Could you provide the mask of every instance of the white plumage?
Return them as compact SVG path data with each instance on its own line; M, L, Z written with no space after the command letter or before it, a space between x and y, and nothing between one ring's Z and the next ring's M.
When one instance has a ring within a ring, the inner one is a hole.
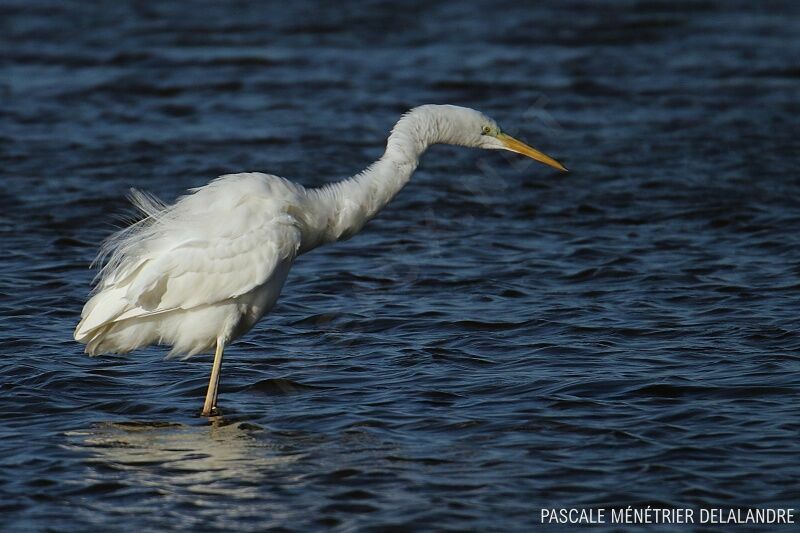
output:
M99 261L105 260L95 292L83 308L82 318L75 331L75 339L86 344L86 352L93 356L109 352L124 353L153 343L172 346L171 355L191 355L217 348L204 414L210 414L215 403L223 346L246 332L275 304L295 257L320 245L353 236L408 182L423 152L434 143L447 143L489 149L506 149L520 153L565 171L558 162L501 132L493 121L475 110L453 106L425 105L410 111L395 125L383 156L365 171L349 179L312 190L279 177L260 173L243 173L223 176L167 205L148 195L134 190L132 201L145 218L110 237L100 250Z
M172 353L190 355L213 349L219 335L229 340L250 328L274 303L300 246L301 236L296 219L287 213L287 207L302 205L303 189L283 179L263 174L250 173L224 176L180 199L173 206L164 206L139 193L133 195L134 204L145 214L144 220L112 237L106 244L111 256L102 271L98 291L87 303L75 334L76 339L87 344L86 353L126 352L153 343L172 345Z

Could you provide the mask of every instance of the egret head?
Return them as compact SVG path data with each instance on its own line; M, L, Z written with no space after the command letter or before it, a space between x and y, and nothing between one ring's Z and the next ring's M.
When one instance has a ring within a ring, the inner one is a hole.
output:
M426 105L416 109L425 109L435 121L439 135L438 142L484 149L497 149L515 152L562 171L568 171L562 164L549 156L503 132L496 122L482 113L473 109L450 105Z

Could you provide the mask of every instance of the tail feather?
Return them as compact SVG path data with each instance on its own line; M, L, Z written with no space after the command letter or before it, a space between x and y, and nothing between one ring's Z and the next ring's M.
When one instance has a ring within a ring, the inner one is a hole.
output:
M113 321L130 307L126 297L126 288L109 288L94 295L85 305L82 312L82 318L74 333L75 340L81 342L87 342L93 331Z
M153 321L132 322L128 321L110 323L95 329L87 338L86 354L94 356L110 353L127 353L131 351L158 341L157 332L157 323Z

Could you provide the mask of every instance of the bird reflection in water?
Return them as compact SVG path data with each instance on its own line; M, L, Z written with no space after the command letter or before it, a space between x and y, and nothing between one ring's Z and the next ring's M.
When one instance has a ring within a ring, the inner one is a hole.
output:
M153 488L163 496L190 500L193 505L203 504L197 496L225 494L227 498L245 499L258 497L260 482L282 467L294 463L301 455L281 451L280 447L257 437L263 431L257 426L244 423L230 423L217 416L206 426L190 426L181 424L136 422L102 423L88 430L70 432L71 447L90 450L97 457L92 463L103 469L124 470L135 479L140 487Z

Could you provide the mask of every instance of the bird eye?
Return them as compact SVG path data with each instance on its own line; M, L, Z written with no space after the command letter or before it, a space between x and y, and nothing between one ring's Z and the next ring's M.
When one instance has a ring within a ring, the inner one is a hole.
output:
M482 130L482 134L484 135L488 135L491 131L491 127L489 126L484 126Z

